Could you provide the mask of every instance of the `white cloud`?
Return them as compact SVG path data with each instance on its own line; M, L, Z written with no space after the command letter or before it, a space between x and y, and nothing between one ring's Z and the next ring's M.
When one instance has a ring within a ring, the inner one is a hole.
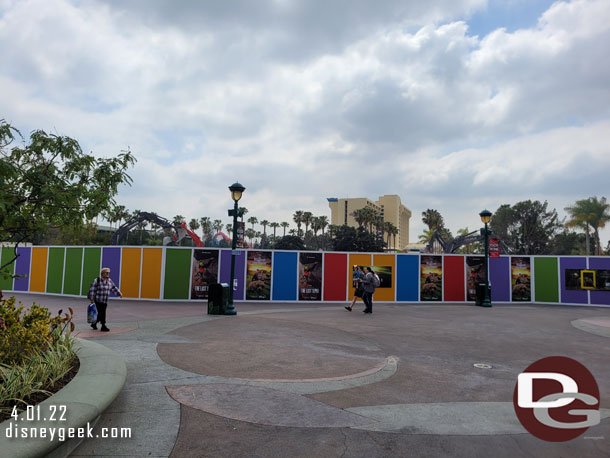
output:
M130 208L154 211L168 218L179 213L188 217L224 218L230 202L227 187L237 179L247 187L243 203L258 219L289 221L296 208L329 215L325 197L397 195L413 210L411 240L421 231L420 213L427 208L438 208L452 229L477 224L478 210L526 199L548 200L560 210L579 198L607 194L604 178L610 171L608 144L610 93L610 70L605 43L610 42L610 3L604 0L579 0L553 3L533 28L508 32L501 28L483 37L469 36L467 23L458 19L486 6L484 0L390 1L382 8L369 2L259 2L182 2L178 6L163 1L0 1L0 41L12 45L0 48L0 114L25 132L40 127L80 139L84 149L108 156L129 146L140 160L133 171L134 185L121 191L119 200Z

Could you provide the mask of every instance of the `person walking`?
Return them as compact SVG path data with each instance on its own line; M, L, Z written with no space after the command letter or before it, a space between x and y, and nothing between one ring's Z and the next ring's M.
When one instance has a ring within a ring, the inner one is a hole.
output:
M365 309L363 312L366 314L372 314L373 303L372 301L376 286L378 282L376 279L378 278L374 272L368 265L365 269L365 275L362 281L363 289L364 291L362 297L363 301L365 304Z
M106 332L110 331L106 326L106 312L109 293L112 291L122 298L122 294L110 277L110 269L106 267L101 269L100 276L94 279L90 287L88 298L95 303L98 313L97 321L91 324L91 327L95 330L97 330L97 323L101 323L101 331Z
M362 298L363 293L362 284L362 280L364 277L364 272L361 266L355 265L354 264L353 269L352 281L354 289L354 296L352 301L350 305L345 307L345 309L351 312L358 298Z

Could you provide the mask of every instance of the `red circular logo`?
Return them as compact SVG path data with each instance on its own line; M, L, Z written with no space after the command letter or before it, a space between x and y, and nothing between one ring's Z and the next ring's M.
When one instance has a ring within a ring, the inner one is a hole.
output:
M564 442L578 437L590 427L600 423L599 407L600 403L599 388L592 374L585 366L571 358L560 356L542 358L529 366L518 377L513 396L514 407L517 417L528 432L540 439L553 442Z

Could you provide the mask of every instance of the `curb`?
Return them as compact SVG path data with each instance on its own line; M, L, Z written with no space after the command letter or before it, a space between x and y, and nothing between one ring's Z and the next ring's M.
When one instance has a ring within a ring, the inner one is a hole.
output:
M17 420L7 420L0 424L0 449L2 453L14 458L48 456L56 458L68 456L86 437L104 411L120 393L126 380L127 371L125 363L117 353L97 343L81 339L76 339L75 346L80 363L79 371L72 381L58 392L33 408L29 413L22 412ZM68 438L70 428L83 428L83 434L72 438ZM35 430L39 437L31 438L29 432ZM61 441L57 434L63 434L58 430L62 430L66 440ZM23 432L26 427L28 435L23 439ZM45 431L45 437L41 437L41 431Z

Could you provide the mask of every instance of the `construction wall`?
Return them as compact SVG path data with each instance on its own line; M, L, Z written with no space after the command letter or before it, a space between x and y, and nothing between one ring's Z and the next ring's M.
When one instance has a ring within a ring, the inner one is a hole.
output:
M382 286L375 292L375 302L393 302L466 303L474 300L474 284L481 281L482 256L449 255L311 252L256 250L239 250L235 260L235 301L346 302L353 298L352 265L372 266L382 280ZM89 247L35 246L18 248L19 258L11 268L17 279L0 279L0 288L8 294L12 291L77 296L86 296L90 285L102 267L110 267L112 279L121 290L125 299L170 300L207 300L207 287L214 282L230 283L231 249L167 247ZM559 256L504 256L489 259L492 302L542 303L580 305L610 305L610 257ZM2 263L11 258L13 248L3 246L1 254ZM596 285L586 284L592 277Z

